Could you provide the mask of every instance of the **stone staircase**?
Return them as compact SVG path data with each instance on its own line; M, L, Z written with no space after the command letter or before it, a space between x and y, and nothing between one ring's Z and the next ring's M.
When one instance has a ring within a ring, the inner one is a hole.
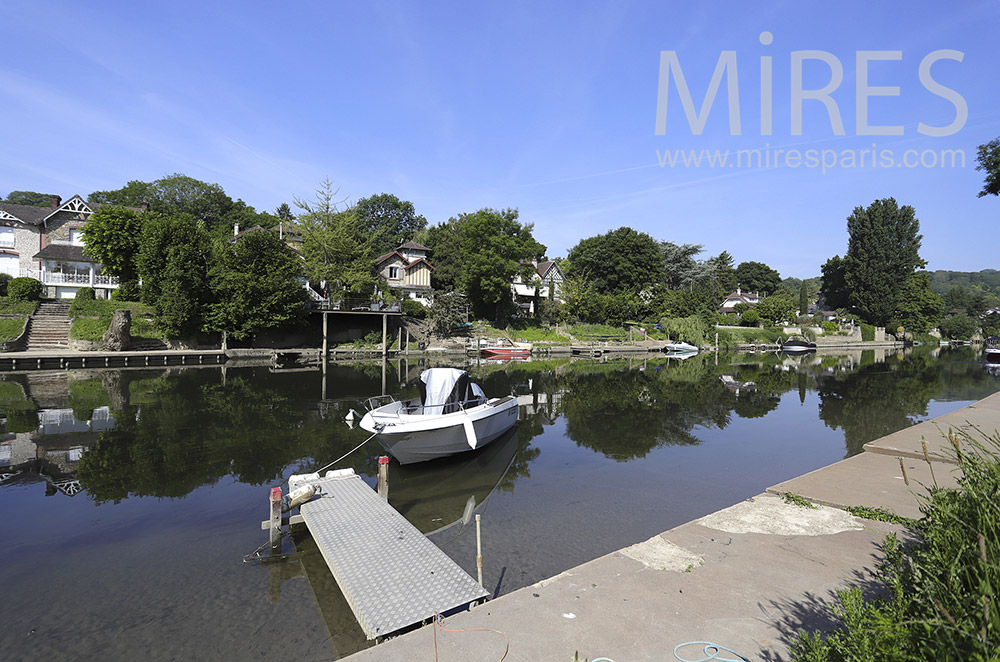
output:
M71 322L68 313L70 301L45 301L40 304L36 312L31 318L26 345L26 350L65 349L69 347L69 333Z

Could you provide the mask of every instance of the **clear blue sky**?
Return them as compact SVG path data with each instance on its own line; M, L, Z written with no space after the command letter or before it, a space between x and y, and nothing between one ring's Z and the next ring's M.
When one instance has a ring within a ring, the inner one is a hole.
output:
M916 208L929 269L975 270L1000 267L995 250L1000 198L977 198L984 175L974 169L976 146L1000 135L1000 92L997 49L1000 2L934 3L462 2L65 2L6 0L0 7L0 124L3 128L0 191L34 190L70 196L180 172L219 185L262 211L311 195L326 176L351 200L385 191L411 201L431 224L484 206L517 208L553 257L563 256L581 239L627 225L665 241L704 244L704 258L727 249L738 261L764 261L785 276L817 276L824 260L847 249L846 218L854 207L889 195ZM674 51L698 111L723 50L735 53L741 134L732 136L725 76L699 135L689 127L673 76L668 84L665 135L655 135L661 51ZM678 151L766 149L799 150L800 167L659 166L659 160ZM824 50L827 61L806 56L799 88L818 90L831 80L831 57L843 70L843 82L828 95L841 117L845 135L835 135L827 104L818 99L802 99L802 135L792 135L792 53ZM901 126L903 135L857 135L857 52L884 51L867 64L869 126ZM772 58L772 133L761 135L761 56ZM943 138L921 135L917 124L948 128L959 116L957 97L968 107L965 123ZM871 144L900 163L908 149L919 167L871 167ZM943 150L964 150L965 167L923 167ZM918 69L927 55L960 50L963 60L940 58L930 66L931 85L922 84ZM827 150L839 160L832 168L808 167L806 150ZM840 160L847 149L866 166L844 167Z

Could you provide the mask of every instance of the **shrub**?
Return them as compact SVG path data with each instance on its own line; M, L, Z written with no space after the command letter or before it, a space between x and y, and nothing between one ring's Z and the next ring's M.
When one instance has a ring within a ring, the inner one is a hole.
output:
M830 321L823 321L821 324L821 328L828 334L836 334L839 330L839 326L837 323Z
M757 326L761 319L759 314L753 308L743 313L740 318L740 326Z
M76 299L85 300L94 300L95 296L94 289L90 287L82 287L77 290L75 297Z
M33 410L15 410L7 413L7 431L11 433L22 433L33 432L38 429L39 425L38 413Z
M875 326L868 324L861 324L860 327L861 330L862 340L866 342L870 342L875 340Z
M978 329L977 322L967 315L959 314L950 317L942 321L938 327L943 336L955 340L970 340Z
M11 275L4 273L0 273L0 296L8 296L8 285L9 281L13 278Z
M119 287L111 292L110 299L117 301L140 301L140 289L136 281L125 281L120 283Z
M401 310L403 314L414 317L423 318L427 316L427 308L419 302L412 299L407 298L402 300L401 305Z
M22 301L37 301L41 298L42 288L41 282L35 279L26 277L19 277L11 280L8 284L8 296L12 299Z
M921 506L922 517L914 526L914 543L903 546L892 533L879 545L884 556L875 569L876 591L862 593L859 587L838 591L833 613L844 626L826 634L800 632L798 641L792 644L791 659L803 662L891 660L997 660L998 643L996 622L1000 622L1000 606L996 598L996 588L1000 583L1000 566L995 561L1000 539L1000 514L995 497L1000 490L1000 434L975 439L965 432L948 437L954 448L949 457L959 468L958 489L931 487Z

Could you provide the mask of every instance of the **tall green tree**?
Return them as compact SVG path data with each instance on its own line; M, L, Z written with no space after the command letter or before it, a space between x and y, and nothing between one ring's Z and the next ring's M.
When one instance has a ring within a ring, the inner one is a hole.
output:
M757 312L760 318L771 324L789 320L794 315L796 308L794 300L784 292L780 292L764 298L752 309Z
M809 297L809 293L807 283L803 282L800 288L799 295L799 311L800 315L808 315Z
M736 268L736 278L741 289L753 292L758 292L763 295L776 293L781 282L780 273L763 263L754 261L747 261L739 264Z
M845 277L845 267L844 260L838 255L829 259L822 266L822 283L819 291L826 309L831 310L847 309L850 304Z
M415 234L426 227L427 221L423 216L416 213L414 206L411 202L402 200L392 194L382 193L358 200L351 208L357 217L363 232L378 236L377 249L380 254L386 253L412 240Z
M378 256L378 237L366 233L361 221L352 210L340 210L337 206L344 201L338 198L339 192L327 178L316 190L314 200L309 201L296 198L295 203L302 211L298 217L298 225L302 234L306 276L314 283L325 282L331 297L335 298L345 291L362 295L370 295L377 285L373 270L375 260Z
M143 203L148 203L150 210L167 215L188 214L202 221L209 232L221 236L231 232L231 226L224 220L225 216L236 204L218 184L204 182L182 174L177 173L151 182L130 181L121 189L106 191L95 191L88 196L88 201L137 207Z
M923 333L936 326L941 318L943 306L942 298L930 289L930 275L925 272L916 272L908 277L904 285L899 292L898 301L893 319L890 323L890 328L902 327L908 332Z
M712 279L717 283L718 287L727 293L733 291L737 286L738 282L734 266L735 262L732 256L726 251L722 251L719 255L708 259L706 263L712 270Z
M208 274L211 252L210 238L203 224L190 215L178 214L170 216L150 216L144 223L140 238L139 251L136 262L138 273L142 280L142 301L153 306L157 314L156 324L168 337L177 338L189 337L201 330L206 306L210 299Z
M919 233L919 222L915 216L915 210L909 206L899 206L893 197L874 201L868 208L856 207L847 220L849 236L848 250L844 260L844 277L851 308L870 323L884 327L892 319L900 299L900 294L909 277L926 264L919 255L922 237Z
M301 320L305 313L306 294L301 282L301 260L293 254L276 232L268 230L258 230L244 235L234 241L217 242L214 259L210 271L211 286L215 301L208 306L206 325L210 330L225 331L237 339L247 338L263 330L285 326Z
M985 182L982 190L978 193L978 197L989 195L1000 196L1000 137L979 146L977 153L977 170L985 171Z
M637 293L664 281L663 257L659 243L650 236L628 227L621 227L605 234L583 239L570 250L567 256L569 266L567 276L571 274L582 276L592 281L597 291L603 294Z
M431 251L430 263L434 266L431 276L434 289L445 291L459 290L462 286L462 271L464 263L464 255L462 251L462 228L466 215L461 215L427 228L417 233L414 239L417 243L427 246Z
M512 303L510 286L513 279L518 273L527 280L533 271L530 261L542 259L546 248L532 237L533 225L519 223L516 209L497 210L485 208L471 214L465 214L461 224L463 263L461 280L462 288L479 314L490 315L499 321Z
M136 261L140 245L140 238L144 217L143 212L117 205L103 205L92 214L83 229L85 244L84 252L101 263L104 274L118 277L121 281L130 282L138 280Z

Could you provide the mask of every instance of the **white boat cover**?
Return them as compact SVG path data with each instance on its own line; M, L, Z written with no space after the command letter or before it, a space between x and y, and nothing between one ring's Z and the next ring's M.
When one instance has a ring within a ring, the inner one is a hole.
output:
M479 386L470 382L466 371L453 368L432 368L422 372L420 378L423 385L421 392L424 414L435 414L450 413L459 409L458 404L474 398L481 398L485 401L485 394ZM475 403L466 403L470 406Z

